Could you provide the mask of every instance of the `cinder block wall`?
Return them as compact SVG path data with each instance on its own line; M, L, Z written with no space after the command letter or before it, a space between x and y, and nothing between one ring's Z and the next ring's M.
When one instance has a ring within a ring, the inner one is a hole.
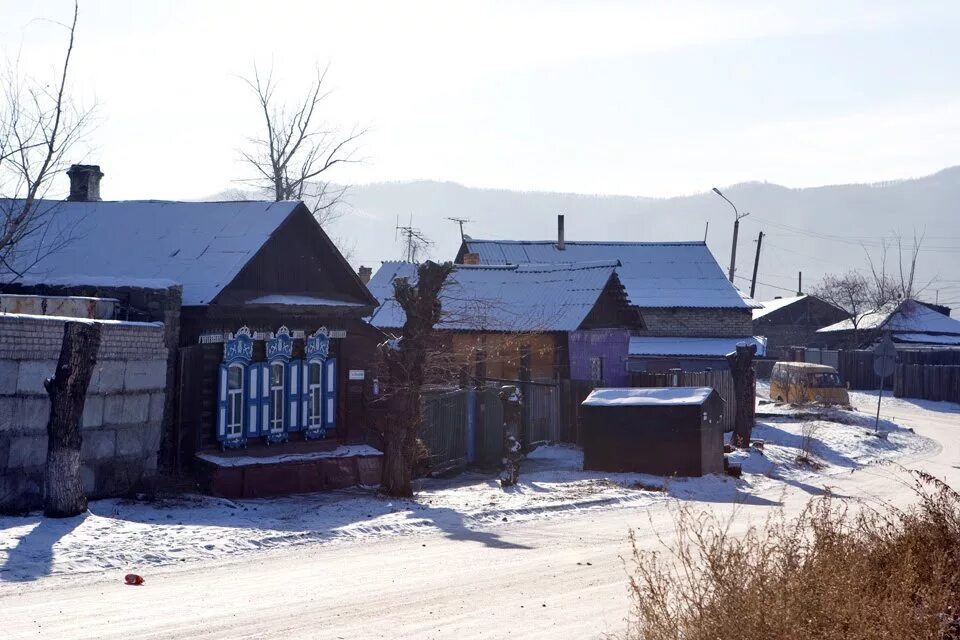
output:
M102 331L97 363L88 391L83 417L82 483L89 498L123 495L155 475L166 399L168 356L162 323L99 321ZM44 380L53 375L62 342L64 319L39 316L0 314L0 511L15 512L38 508L41 504L41 491L47 444L46 427L49 414L49 401L44 388Z
M636 335L655 336L706 337L737 337L753 335L752 313L750 309L691 309L669 308L640 308L646 330L635 332Z

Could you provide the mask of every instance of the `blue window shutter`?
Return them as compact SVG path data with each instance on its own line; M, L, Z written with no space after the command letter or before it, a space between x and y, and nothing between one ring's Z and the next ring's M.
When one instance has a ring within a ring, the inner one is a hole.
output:
M226 439L227 407L228 366L224 364L219 365L218 386L217 440L222 441Z
M336 428L337 396L337 375L336 358L331 357L324 362L323 373L323 422L325 430L329 431Z
M290 362L286 366L285 376L286 392L286 404L285 419L287 430L293 432L301 430L302 424L299 413L300 405L301 383L301 363L298 359Z
M245 387L247 420L247 437L254 437L258 435L259 431L260 404L259 399L258 386L260 367L256 364L247 365L246 372L246 383Z
M270 412L270 384L269 367L268 363L257 363L256 365L260 370L260 404L262 431L263 436L270 432L270 424L269 420Z

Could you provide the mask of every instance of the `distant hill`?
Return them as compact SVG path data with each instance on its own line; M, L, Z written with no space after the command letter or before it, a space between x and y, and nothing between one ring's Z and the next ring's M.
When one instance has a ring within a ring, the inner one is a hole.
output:
M565 214L567 240L700 240L709 221L708 244L725 272L729 262L734 211L713 192L666 198L610 196L468 188L455 183L422 181L357 185L348 190L342 216L328 231L348 250L352 264L378 267L380 261L402 257L404 249L394 227L410 221L436 244L427 252L435 259L453 259L459 246L459 228L448 217L468 218L464 233L476 238L519 239L553 239L556 234L556 214ZM805 290L826 273L867 267L862 243L879 258L881 238L900 232L909 244L915 231L926 234L918 266L919 282L939 278L921 297L934 301L939 288L939 302L960 308L960 167L953 167L923 178L873 184L841 185L796 189L765 183L745 183L719 188L748 216L741 221L737 276L750 279L758 230L764 232L757 295L761 300L795 292L798 271L802 271ZM749 291L749 282L738 278L735 283L744 291ZM888 265L896 262L894 245L888 255Z

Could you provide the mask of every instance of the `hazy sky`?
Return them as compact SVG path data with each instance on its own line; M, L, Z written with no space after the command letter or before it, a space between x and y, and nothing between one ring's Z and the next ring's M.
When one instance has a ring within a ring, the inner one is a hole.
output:
M840 2L438 2L150 2L82 0L71 86L80 103L97 104L98 126L89 137L93 149L83 160L104 166L104 198L197 198L233 187L250 172L238 161L238 151L261 126L254 99L240 78L272 65L288 96L298 95L316 63L331 63L326 118L343 127L370 126L360 151L367 161L329 175L332 180L357 183L414 179L452 180L471 186L642 195L690 193L745 180L764 180L795 186L878 180L923 175L960 161L960 2ZM65 43L65 30L43 19L69 20L71 1L2 1L1 54L34 75L53 77Z

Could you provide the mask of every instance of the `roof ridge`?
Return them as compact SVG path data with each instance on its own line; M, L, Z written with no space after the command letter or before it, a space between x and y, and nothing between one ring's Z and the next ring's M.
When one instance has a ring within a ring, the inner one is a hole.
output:
M597 245L620 246L706 246L705 242L700 240L682 241L615 241L593 240L565 240L565 245ZM557 245L557 240L510 240L480 239L471 237L463 240L468 244L475 243L522 244L532 244L553 245Z

